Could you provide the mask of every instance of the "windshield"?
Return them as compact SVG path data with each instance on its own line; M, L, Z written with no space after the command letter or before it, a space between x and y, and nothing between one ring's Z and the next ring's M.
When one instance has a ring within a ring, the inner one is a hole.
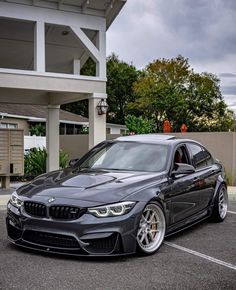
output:
M81 169L85 168L92 169L100 169L121 170L140 171L155 172L159 172L165 169L167 161L167 156L168 148L166 145L154 144L148 144L136 142L115 142L113 143L108 143L93 154L88 157L80 166Z

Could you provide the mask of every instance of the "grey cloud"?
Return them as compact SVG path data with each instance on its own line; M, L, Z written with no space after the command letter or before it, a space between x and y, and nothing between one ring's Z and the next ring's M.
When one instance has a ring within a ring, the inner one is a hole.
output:
M180 54L191 59L193 61L205 62L206 61L218 61L225 58L229 54L235 54L236 49L236 32L235 28L236 10L235 0L167 0L141 0L128 0L121 13L108 34L108 38L112 43L108 43L108 49L116 50L120 54L131 61L134 61L138 66L159 57L174 57ZM111 33L113 34L109 39Z
M206 71L218 74L221 80L222 90L223 94L228 94L236 96L236 31L235 27L236 13L236 0L132 0L128 0L123 9L108 31L107 36L107 55L114 51L122 59L137 66L138 68L142 68L155 59L160 58L171 58L181 54L189 59L190 64L197 72Z
M218 75L222 78L236 78L236 74L232 73L221 73Z
M236 13L235 0L194 0L176 0L168 1L162 0L157 2L160 3L159 10L159 15L164 23L166 30L174 34L176 38L180 38L180 43L184 52L190 55L193 60L201 58L201 60L208 59L215 59L220 58L229 53L235 53L236 41L235 23Z
M221 89L222 93L228 95L236 95L236 85L234 86L222 86Z

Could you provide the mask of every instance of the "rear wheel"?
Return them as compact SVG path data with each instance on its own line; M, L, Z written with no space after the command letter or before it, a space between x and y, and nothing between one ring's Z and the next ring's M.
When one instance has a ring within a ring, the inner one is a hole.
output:
M224 184L219 187L215 200L213 209L212 218L215 222L222 222L225 218L227 213L228 205L228 195L226 186Z
M158 203L153 202L146 205L144 209L141 217L137 234L137 238L138 252L143 253L141 254L149 255L154 253L158 250L161 245L163 241L165 236L166 226L165 216L161 207Z

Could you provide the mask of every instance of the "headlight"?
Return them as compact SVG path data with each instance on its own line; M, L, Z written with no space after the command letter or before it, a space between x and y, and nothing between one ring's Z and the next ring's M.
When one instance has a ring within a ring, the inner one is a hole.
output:
M97 217L109 217L120 216L126 214L134 207L135 203L136 202L130 202L126 201L128 202L122 202L114 204L103 206L91 208L88 209L88 211L91 215L92 214Z
M19 208L23 205L23 201L21 201L18 197L17 193L15 192L13 193L12 194L10 199L10 203L14 206L18 208Z

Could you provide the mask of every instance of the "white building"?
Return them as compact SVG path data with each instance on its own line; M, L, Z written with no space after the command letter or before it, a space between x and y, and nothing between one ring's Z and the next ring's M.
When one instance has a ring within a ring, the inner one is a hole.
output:
M106 98L106 31L121 10L127 0L9 0L0 2L0 103L47 105L47 132L48 170L58 169L59 143L59 113L60 105L84 99L89 99L89 147L93 146L106 138L106 116L97 114L96 106L100 100ZM90 56L96 65L96 74L92 76L81 75L81 69Z

